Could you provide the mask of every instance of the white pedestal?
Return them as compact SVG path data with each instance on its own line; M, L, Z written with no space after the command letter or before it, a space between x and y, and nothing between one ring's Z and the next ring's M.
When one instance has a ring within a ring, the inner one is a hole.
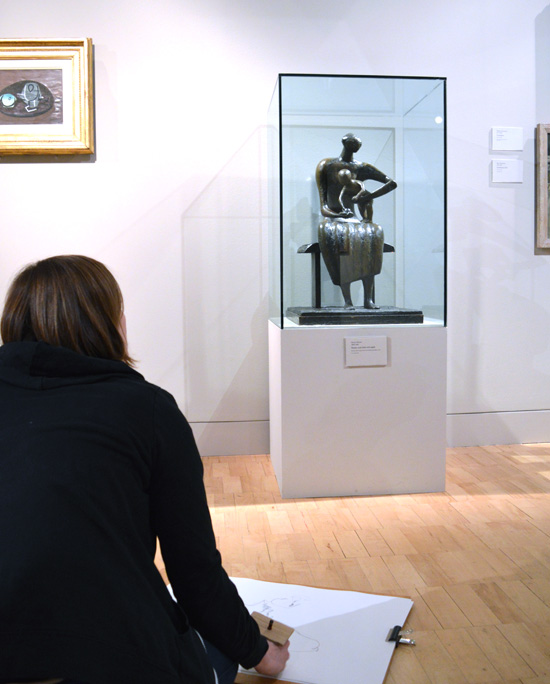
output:
M446 406L446 329L440 326L418 325L372 327L291 327L282 329L269 321L270 391L270 436L271 458L282 496L288 498L397 494L442 491L445 487ZM345 337L387 337L387 366L345 367Z

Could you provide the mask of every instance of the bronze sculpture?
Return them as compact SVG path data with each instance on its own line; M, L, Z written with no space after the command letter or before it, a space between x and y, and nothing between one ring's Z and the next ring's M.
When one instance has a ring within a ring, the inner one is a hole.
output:
M340 157L320 160L316 170L316 178L323 218L318 229L319 246L333 283L341 287L346 308L353 307L350 292L351 281L362 280L364 289L364 309L378 309L374 301L374 277L381 271L384 246L384 236L382 228L373 222L373 200L395 189L397 184L374 166L354 160L353 156L361 147L361 140L350 132L342 138L343 149ZM368 191L362 183L368 180L378 181L383 185L373 192ZM357 218L355 211L356 204L362 219Z

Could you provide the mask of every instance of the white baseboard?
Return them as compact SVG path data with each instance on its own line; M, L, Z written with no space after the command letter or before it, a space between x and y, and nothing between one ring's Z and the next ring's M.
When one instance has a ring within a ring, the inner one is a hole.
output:
M448 414L447 419L447 446L452 447L493 445L496 444L550 443L550 409L549 410L528 411L464 414ZM259 454L269 453L269 421L252 421L197 423L191 423L201 456L211 456Z
M447 414L447 442L449 447L476 446L504 444L512 444L550 442L550 410L540 410L536 411L523 411L484 413L460 414Z
M191 423L196 442L201 456L217 456L263 454L269 453L269 421L235 421L229 422Z

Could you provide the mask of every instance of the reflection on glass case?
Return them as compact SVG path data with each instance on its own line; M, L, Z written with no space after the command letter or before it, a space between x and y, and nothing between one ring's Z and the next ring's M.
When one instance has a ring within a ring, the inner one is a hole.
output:
M279 326L404 324L445 325L446 245L445 78L310 75L286 74L279 76L269 111L270 319Z

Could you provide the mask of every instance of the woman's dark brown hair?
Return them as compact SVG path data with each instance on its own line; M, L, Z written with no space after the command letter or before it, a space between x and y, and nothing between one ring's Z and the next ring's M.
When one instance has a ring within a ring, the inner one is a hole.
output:
M67 255L48 258L26 266L15 278L8 291L0 324L0 333L4 343L28 340L42 341L52 345L66 347L84 355L121 361L133 366L133 361L128 354L125 340L120 330L123 302L121 291L111 272L100 262L88 257L76 255Z

